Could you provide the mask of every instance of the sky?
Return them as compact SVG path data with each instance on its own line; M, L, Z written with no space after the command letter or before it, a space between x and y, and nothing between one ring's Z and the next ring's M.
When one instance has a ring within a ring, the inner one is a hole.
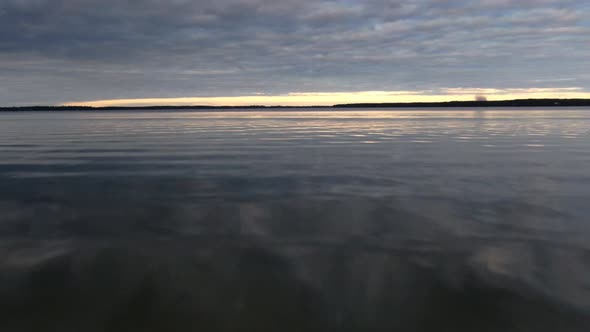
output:
M417 0L413 1L383 0L210 0L0 0L0 106L43 105L268 105L329 105L338 103L473 100L478 97L490 100L522 98L590 98L590 0Z

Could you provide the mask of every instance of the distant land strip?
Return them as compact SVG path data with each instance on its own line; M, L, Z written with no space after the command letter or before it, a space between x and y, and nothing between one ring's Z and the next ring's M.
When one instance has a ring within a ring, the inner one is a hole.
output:
M106 110L222 110L245 109L273 109L277 108L286 109L317 108L439 108L462 107L575 107L586 106L590 107L590 99L517 99L515 100L485 101L460 101L438 102L420 102L398 103L368 103L338 104L331 106L265 106L261 105L239 106L210 106L206 105L168 106L164 105L158 106L110 106L102 107L80 106L30 106L0 107L0 111L83 111Z

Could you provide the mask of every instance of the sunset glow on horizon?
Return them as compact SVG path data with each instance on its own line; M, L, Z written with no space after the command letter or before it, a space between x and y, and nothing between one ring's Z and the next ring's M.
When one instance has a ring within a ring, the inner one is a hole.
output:
M492 101L497 100L558 98L568 99L583 98L590 98L590 93L578 87L569 87L571 88L517 89L454 88L442 89L436 93L432 91L370 91L348 92L321 92L291 93L283 95L256 95L204 97L154 98L116 99L85 101L76 101L60 104L60 106L86 106L97 107L120 106L155 106L159 105L180 106L202 105L207 106L249 106L253 105L270 106L331 106L337 104L364 103L399 103L424 102L470 101L482 98Z

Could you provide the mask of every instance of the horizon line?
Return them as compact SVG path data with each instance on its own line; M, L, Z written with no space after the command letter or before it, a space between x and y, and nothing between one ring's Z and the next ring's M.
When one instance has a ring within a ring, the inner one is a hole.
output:
M585 106L590 106L590 98L518 98L516 99L484 100L460 100L438 101L387 102L373 102L347 103L327 105L225 105L205 105L201 104L183 105L166 105L162 104L142 105L119 105L97 106L78 104L44 105L4 106L0 106L0 109L33 109L37 108L52 109L137 109L155 109L159 108L178 109L188 108L209 109L236 109L245 108L249 109L280 108L336 108L340 107L344 108L357 107L409 107L414 106L431 107L458 106L463 105L467 106L472 105L484 106L488 105L497 106L503 106L500 104L509 104L505 107L524 106L528 105L512 105L509 103L525 103L548 104L545 106L569 106L559 104L559 102L581 103Z
M216 107L225 106L247 106L252 105L271 106L275 105L290 106L331 106L341 104L374 103L407 103L430 102L442 102L488 100L541 99L559 99L590 98L590 92L581 87L524 88L507 88L503 89L489 88L443 88L435 90L380 90L357 91L347 92L293 92L282 94L272 94L254 93L247 95L224 96L170 97L161 98L157 97L95 100L85 101L72 101L60 103L59 106L147 106L164 105L177 106L200 105Z

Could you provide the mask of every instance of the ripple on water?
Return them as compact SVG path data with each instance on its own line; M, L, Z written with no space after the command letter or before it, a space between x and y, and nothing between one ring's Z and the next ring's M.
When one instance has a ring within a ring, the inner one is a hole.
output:
M128 112L0 114L0 330L5 331L161 331L168 330L373 331L544 331L587 332L590 325L590 245L589 208L590 114L587 110L487 110L434 110L216 112Z

